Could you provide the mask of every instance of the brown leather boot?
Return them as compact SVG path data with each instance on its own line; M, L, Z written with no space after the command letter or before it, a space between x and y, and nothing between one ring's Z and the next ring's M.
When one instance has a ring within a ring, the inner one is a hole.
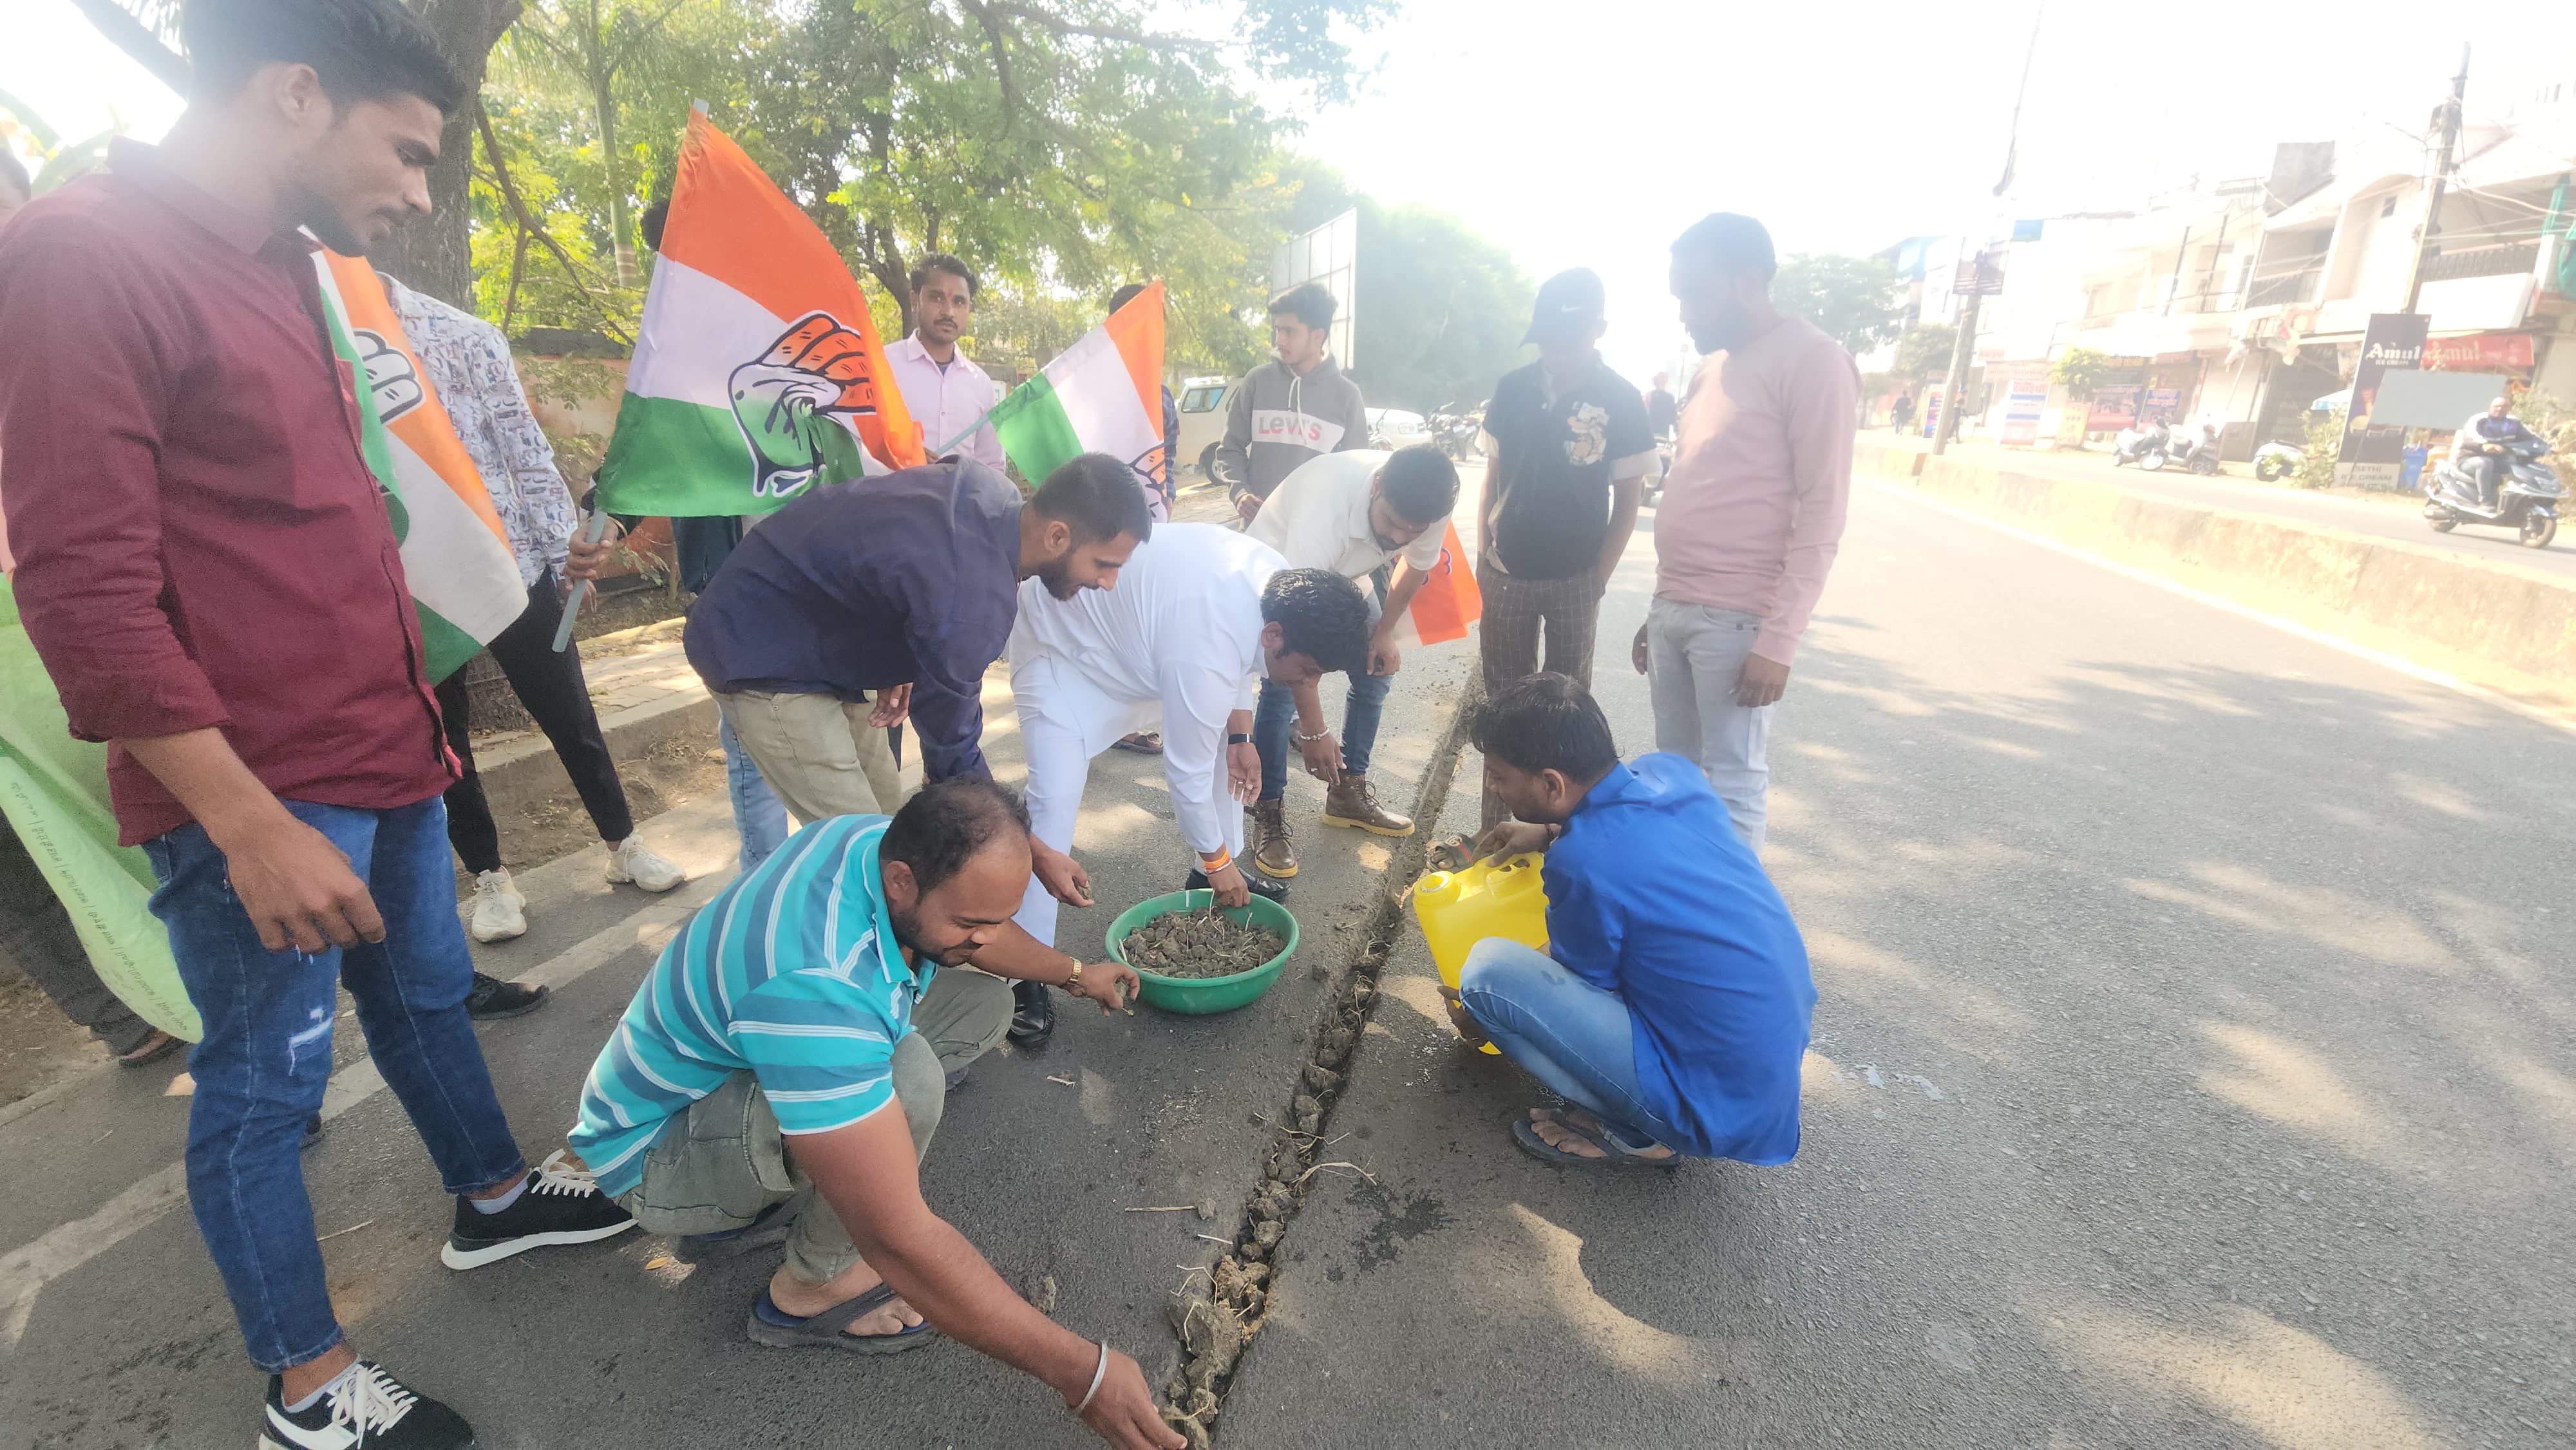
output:
M1284 818L1283 801L1279 799L1256 801L1254 808L1255 826L1254 863L1262 873L1277 881L1295 876L1299 870Z
M1381 836L1404 837L1411 835L1415 828L1411 818L1385 809L1375 799L1365 775L1346 771L1329 787L1321 818L1325 825L1353 827Z

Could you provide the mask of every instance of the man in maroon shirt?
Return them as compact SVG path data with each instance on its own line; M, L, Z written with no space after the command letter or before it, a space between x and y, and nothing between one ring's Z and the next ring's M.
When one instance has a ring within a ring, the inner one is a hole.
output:
M59 189L14 219L0 250L0 435L19 610L79 736L110 742L110 788L123 840L144 846L162 885L153 901L206 1034L197 1046L186 1166L192 1206L255 1363L271 1373L261 1445L283 1450L447 1450L473 1442L464 1419L353 1355L333 1314L296 1149L330 1075L336 983L346 982L377 1068L404 1104L457 1202L445 1262L469 1268L536 1245L600 1239L632 1225L578 1173L526 1166L506 1123L463 1007L472 969L457 913L440 796L452 778L390 514L359 449L357 380L330 348L307 229L332 248L358 255L429 206L424 176L460 87L430 37L396 0L194 0L185 15L194 76L190 105L159 149L119 143L107 172Z

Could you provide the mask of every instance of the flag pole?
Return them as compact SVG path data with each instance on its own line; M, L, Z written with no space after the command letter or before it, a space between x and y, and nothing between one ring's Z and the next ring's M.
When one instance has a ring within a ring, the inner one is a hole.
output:
M562 652L570 642L580 608L592 587L590 581L582 580L575 583L570 593L552 644L554 652ZM609 518L606 510L595 508L582 535L584 543L597 543L603 536Z

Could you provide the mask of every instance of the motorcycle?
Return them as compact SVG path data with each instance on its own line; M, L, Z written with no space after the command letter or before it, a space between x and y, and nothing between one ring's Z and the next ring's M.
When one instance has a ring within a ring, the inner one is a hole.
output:
M2519 544L2533 549L2548 547L2557 529L2556 508L2563 491L2556 469L2540 460L2549 452L2547 444L2533 437L2506 443L2496 471L2499 488L2492 506L2482 498L2476 482L2450 457L2426 475L2424 514L2432 530L2447 533L2463 523L2504 527L2517 531Z
M1475 415L1462 413L1445 415L1434 420L1434 432L1442 451L1454 461L1466 461L1475 456L1477 436L1481 429L1481 422Z
M2275 442L2266 444L2257 451L2252 464L2255 477L2263 482L2275 482L2295 472L2304 461L2304 450L2289 443Z

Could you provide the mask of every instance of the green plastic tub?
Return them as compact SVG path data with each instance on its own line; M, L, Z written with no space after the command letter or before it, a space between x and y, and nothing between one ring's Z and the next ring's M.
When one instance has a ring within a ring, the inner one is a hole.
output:
M1293 915L1282 906L1255 893L1245 907L1222 910L1237 923L1264 925L1280 933L1286 942L1282 951L1263 965L1231 976L1197 979L1171 978L1135 967L1142 986L1142 1000L1172 1013L1209 1014L1236 1009L1254 1001L1273 985L1299 944L1299 928ZM1124 954L1124 940L1146 922L1170 912L1202 909L1211 903L1214 893L1204 889L1171 893L1142 901L1114 918L1105 941L1112 959L1134 968Z

